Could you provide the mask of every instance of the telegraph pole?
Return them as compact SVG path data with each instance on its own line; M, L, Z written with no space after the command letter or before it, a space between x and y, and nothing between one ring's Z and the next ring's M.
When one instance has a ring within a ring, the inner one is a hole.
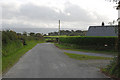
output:
M60 35L60 19L59 21L59 37Z
M60 39L59 41L60 33L60 21L59 19L59 23L58 32L58 36L57 40L60 45Z

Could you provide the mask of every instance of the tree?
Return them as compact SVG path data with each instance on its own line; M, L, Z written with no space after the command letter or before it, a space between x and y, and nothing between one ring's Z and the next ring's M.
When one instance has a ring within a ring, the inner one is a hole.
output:
M21 33L17 33L18 38L19 40L22 36L22 34Z
M116 72L117 74L116 75L119 79L120 77L120 19L119 21L120 17L119 15L118 22L118 35L117 46L117 50L118 54L117 58L116 62L117 61L115 66L113 70L115 74ZM108 0L111 2L112 1L117 3L119 5L115 7L117 8L115 9L120 10L120 0ZM120 13L119 12L119 14L120 14Z
M37 37L42 38L42 35L40 33L36 33L35 36Z
M118 72L120 72L120 68L119 70L120 64L120 21L118 17L118 53L117 62L117 66ZM120 10L120 0L118 3L117 10ZM118 76L120 77L120 73Z
M27 32L23 32L23 36L27 36Z
M29 35L34 37L35 35L36 34L32 32L30 33L29 34Z

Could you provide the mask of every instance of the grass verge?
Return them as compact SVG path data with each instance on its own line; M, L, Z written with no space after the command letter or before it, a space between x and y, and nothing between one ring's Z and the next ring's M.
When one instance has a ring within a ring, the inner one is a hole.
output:
M3 74L15 64L20 58L21 57L28 51L33 48L36 44L45 42L43 41L36 41L32 40L34 41L27 41L27 45L24 46L18 50L14 52L14 54L7 56L3 56L2 59L2 72Z
M69 53L64 52L64 54L68 55L69 57L74 59L81 60L102 60L100 59L105 60L111 60L113 58L105 57L93 56L83 55L79 54L75 54Z
M55 46L62 49L66 50L79 51L84 52L97 53L107 54L116 55L117 53L118 52L110 51L102 51L94 50L82 49L78 49L73 46L68 46L61 44L56 43Z

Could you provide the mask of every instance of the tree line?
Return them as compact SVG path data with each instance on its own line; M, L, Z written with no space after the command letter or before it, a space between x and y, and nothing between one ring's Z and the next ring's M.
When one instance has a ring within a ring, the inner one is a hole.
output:
M16 33L15 31L9 30L5 30L7 31L2 31L2 41L3 45L7 45L5 44L12 42L10 41L15 41L19 40L23 41L30 40L39 40L43 39L43 37L41 33L35 33L31 32L29 33L25 32L21 33Z
M75 30L77 31L71 30L60 30L60 35L75 36L85 36L87 31ZM52 32L48 33L48 36L58 36L59 34L59 32ZM46 36L45 34L44 36Z

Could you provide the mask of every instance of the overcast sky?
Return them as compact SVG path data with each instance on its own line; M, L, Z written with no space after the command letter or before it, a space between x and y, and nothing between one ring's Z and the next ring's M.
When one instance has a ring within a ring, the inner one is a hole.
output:
M14 27L19 28L57 28L58 26L58 20L61 20L61 27L64 28L78 28L84 30L88 29L89 26L97 25L101 25L102 21L104 21L106 25L110 22L117 19L118 17L118 11L113 7L117 5L116 4L112 2L108 2L104 0L0 0L0 5L2 9L2 26L4 27L8 27L8 26L12 28Z

